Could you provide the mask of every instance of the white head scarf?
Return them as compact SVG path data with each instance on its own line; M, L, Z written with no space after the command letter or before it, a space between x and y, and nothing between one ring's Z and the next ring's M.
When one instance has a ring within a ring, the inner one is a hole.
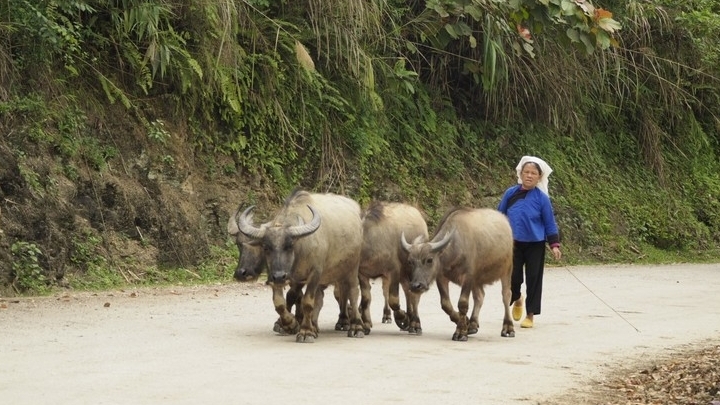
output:
M537 157L533 156L523 156L520 161L516 168L517 175L519 184L522 184L521 175L522 167L529 162L537 163L542 171L542 174L537 186L539 189L549 196L548 185L549 181L549 177L553 170L550 167L545 161Z

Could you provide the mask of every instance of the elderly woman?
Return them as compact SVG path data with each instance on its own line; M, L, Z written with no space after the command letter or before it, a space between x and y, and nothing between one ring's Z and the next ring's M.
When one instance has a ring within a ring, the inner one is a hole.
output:
M545 255L545 243L549 245L555 259L559 260L561 256L559 234L552 205L548 193L548 178L552 170L546 162L536 156L524 156L516 168L519 183L507 189L499 203L498 210L508 216L513 232L514 245L513 268L511 287L513 307L512 312L514 321L519 321L523 312L523 301L521 293L521 285L526 282L526 317L521 323L521 328L532 328L534 324L534 316L541 313L542 284L543 280Z

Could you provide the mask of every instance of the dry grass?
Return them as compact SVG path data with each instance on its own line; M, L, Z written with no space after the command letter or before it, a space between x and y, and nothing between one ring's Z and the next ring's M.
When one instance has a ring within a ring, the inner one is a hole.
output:
M716 342L707 342L706 344L684 348L667 355L616 372L610 375L601 383L588 390L576 391L561 398L546 402L557 405L566 404L617 405L720 405L720 345Z

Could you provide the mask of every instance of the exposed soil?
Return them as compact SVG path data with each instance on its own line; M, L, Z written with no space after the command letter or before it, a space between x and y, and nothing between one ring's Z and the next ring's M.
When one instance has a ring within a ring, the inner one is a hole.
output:
M12 267L11 248L17 241L36 245L41 251L38 262L49 285L66 285L68 274L84 275L94 260L106 260L108 267L119 270L128 281L140 278L143 270L149 267L187 268L198 264L208 257L210 248L227 241L226 224L231 213L240 205L256 204L261 208L277 205L282 199L259 178L247 172L229 175L221 170L238 170L231 158L220 155L213 157L213 162L200 162L189 141L186 128L166 128L171 137L164 143L152 142L142 128L129 127L126 123L134 121L120 108L114 120L98 117L92 137L100 143L100 148L114 148L116 155L108 159L106 168L95 167L79 150L76 160L65 160L51 145L35 144L25 135L12 132L0 142L0 293L8 294L24 292ZM23 145L22 160L10 149L12 144Z
M419 403L530 404L686 404L709 405L718 400L718 338L720 331L720 265L560 267L547 269L543 313L537 316L535 329L517 329L515 338L500 338L502 307L498 285L489 286L481 315L480 330L465 343L450 340L454 327L440 308L436 290L425 293L420 304L423 336L410 336L393 325L379 323L382 301L379 285L373 286L373 331L361 340L333 330L338 308L331 294L327 294L320 320L321 334L314 344L295 343L294 336L281 336L271 332L275 315L268 287L257 283L79 293L70 292L47 298L0 298L0 399L8 403L104 404L174 404L223 403L261 404L298 402L360 404Z

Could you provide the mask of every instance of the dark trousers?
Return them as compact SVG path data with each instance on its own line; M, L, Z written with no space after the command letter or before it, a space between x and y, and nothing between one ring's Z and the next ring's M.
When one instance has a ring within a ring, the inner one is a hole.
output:
M525 304L527 313L531 313L536 315L541 313L542 285L543 281L545 254L545 242L521 242L515 241L513 255L513 269L511 285L512 296L511 301L512 303L521 297L521 287L524 281L526 285L526 297Z

